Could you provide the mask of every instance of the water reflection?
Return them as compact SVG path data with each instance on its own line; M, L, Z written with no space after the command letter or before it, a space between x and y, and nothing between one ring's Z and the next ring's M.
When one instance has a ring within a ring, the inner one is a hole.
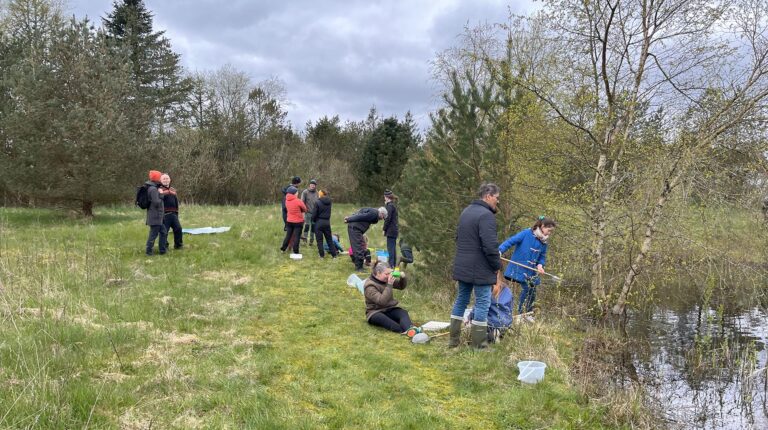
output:
M768 336L768 313L758 308L739 311L695 305L686 309L657 308L648 312L640 312L630 316L626 328L628 339L639 340L623 360L624 364L623 379L639 380L649 393L649 399L660 410L664 412L670 428L721 429L768 429L768 410L766 366L768 359L766 348Z

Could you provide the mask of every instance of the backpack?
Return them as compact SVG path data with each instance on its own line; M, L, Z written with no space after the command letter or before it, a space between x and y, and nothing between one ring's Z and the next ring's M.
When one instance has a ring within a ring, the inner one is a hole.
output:
M405 262L410 264L414 262L414 258L413 253L411 246L401 240L400 243L400 247L401 255L400 257L401 261Z
M491 304L487 316L487 338L490 343L496 343L503 338L506 333L513 323L513 313L512 306L514 298L512 293L508 286L503 284L499 297L491 297ZM474 309L469 316L470 320L474 318Z
M146 184L136 187L136 192L135 205L141 209L148 209L151 203L148 191L149 186Z

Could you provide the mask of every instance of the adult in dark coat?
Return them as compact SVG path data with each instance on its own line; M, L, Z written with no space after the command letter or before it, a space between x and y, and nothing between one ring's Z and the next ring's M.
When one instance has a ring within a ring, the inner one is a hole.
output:
M473 291L475 295L474 319L472 321L471 333L472 345L478 349L487 346L487 316L491 301L492 287L497 281L501 263L498 247L497 227L495 217L500 189L496 184L488 183L481 186L478 194L480 199L472 202L462 213L459 219L456 237L456 252L452 278L458 281L458 293L451 314L449 347L459 346L461 328L464 313Z
M355 270L359 271L363 271L363 267L365 259L365 250L366 246L363 237L364 233L369 229L371 224L376 224L379 220L387 218L387 211L384 207L374 208L367 207L361 209L354 214L344 218L344 222L348 224L348 233L353 253L352 257L355 265Z
M397 264L397 255L396 251L397 247L397 240L399 232L398 210L395 204L399 198L391 191L387 190L384 192L385 206L388 215L384 223L383 230L387 241L388 261L390 267L395 267Z
M164 206L158 190L160 184L162 173L158 171L153 170L149 172L149 180L145 183L150 201L150 205L147 211L145 224L149 227L149 233L146 245L146 255L150 256L153 255L154 241L159 235L159 252L161 255L166 253L167 231L163 223L164 213Z
M174 249L179 249L183 248L183 229L179 219L179 202L176 189L170 185L171 179L168 174L161 175L161 185L158 190L163 201L164 213L163 223L165 227L168 236L173 230L174 244ZM166 242L166 249L169 247Z
M331 217L332 202L327 191L320 190L319 195L320 196L315 205L315 210L312 216L312 222L315 226L315 232L319 256L324 259L325 253L323 238L328 245L329 251L334 259L337 257L338 251L337 247L334 243L332 233L330 221Z

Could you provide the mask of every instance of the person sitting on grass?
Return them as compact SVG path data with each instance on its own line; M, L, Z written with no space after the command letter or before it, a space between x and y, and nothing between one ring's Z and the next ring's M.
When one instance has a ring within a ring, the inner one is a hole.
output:
M344 252L344 249L340 242L340 238L338 234L334 233L332 235L332 239L333 245L339 253ZM328 243L324 243L323 246L325 251L330 251Z
M371 276L364 283L364 293L366 309L366 317L369 324L381 327L397 333L406 333L409 329L414 327L407 311L398 306L399 302L393 297L393 289L406 289L407 281L404 273L400 273L400 277L395 277L388 263L381 261L373 265Z

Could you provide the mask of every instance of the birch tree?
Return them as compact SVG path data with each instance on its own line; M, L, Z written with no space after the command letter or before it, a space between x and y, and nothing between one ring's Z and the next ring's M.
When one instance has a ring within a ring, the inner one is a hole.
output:
M591 234L591 292L603 307L622 314L632 288L651 250L659 221L670 198L722 135L764 113L764 104L768 89L768 51L765 12L768 8L765 0L712 1L696 0L549 0L543 12L510 31L510 45L520 51L519 59L530 72L528 78L519 82L544 102L559 119L581 137L582 150L589 154L592 179L588 185ZM664 115L663 158L653 160L652 200L641 214L642 237L634 244L636 251L619 283L605 278L607 226L624 213L616 194L635 185L637 178L627 173L638 171L636 163L649 163L649 158L628 157L635 145L642 145L635 133L642 108L663 109Z

